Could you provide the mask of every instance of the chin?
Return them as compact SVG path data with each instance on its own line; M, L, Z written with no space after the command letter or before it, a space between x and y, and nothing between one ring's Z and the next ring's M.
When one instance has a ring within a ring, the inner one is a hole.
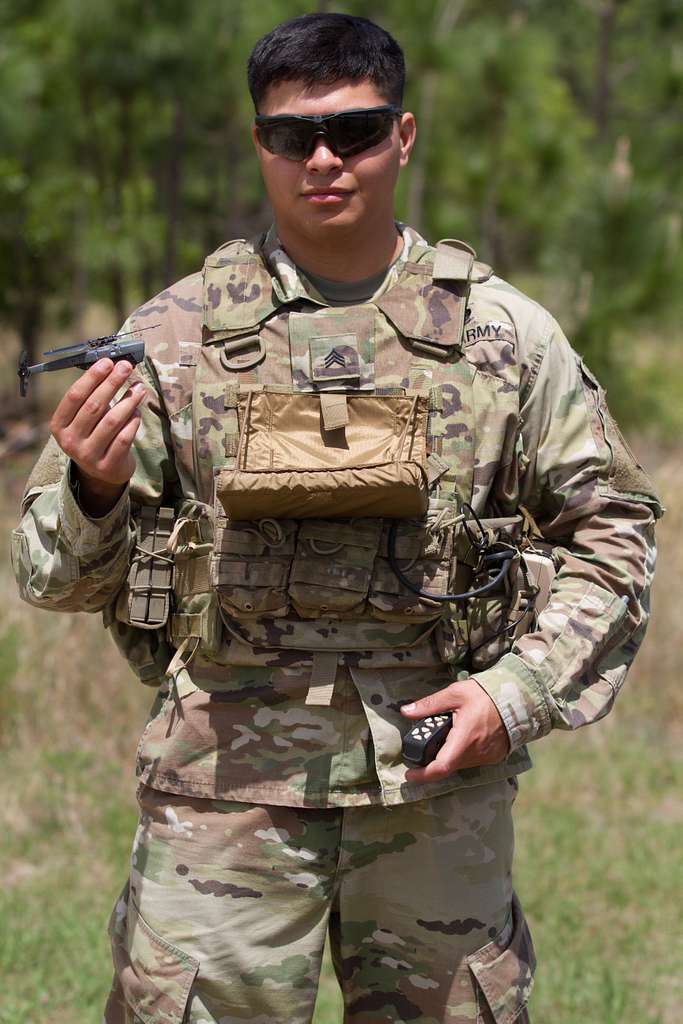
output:
M319 209L321 210L312 211L313 215L306 218L306 222L309 229L314 230L318 227L325 228L342 228L346 229L357 228L362 221L357 212L346 209L337 211L333 210Z

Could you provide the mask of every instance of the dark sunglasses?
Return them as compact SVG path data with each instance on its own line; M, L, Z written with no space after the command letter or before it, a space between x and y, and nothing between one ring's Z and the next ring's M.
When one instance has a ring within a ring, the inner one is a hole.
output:
M305 116L287 114L271 116L257 115L255 119L256 135L260 144L271 153L291 160L300 161L306 159L315 147L318 137L322 136L333 152L340 157L353 156L380 143L390 136L394 119L404 112L396 105L385 105L377 107L351 110L327 115Z

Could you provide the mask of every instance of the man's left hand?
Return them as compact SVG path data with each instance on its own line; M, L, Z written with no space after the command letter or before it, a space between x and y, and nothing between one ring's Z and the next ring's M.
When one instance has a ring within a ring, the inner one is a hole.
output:
M440 780L460 769L498 763L504 760L509 751L509 737L495 704L483 688L473 678L460 682L456 682L412 704L405 705L400 709L405 718L413 720L448 711L453 711L453 725L444 744L433 761L425 767L409 768L404 779L409 782L428 782Z

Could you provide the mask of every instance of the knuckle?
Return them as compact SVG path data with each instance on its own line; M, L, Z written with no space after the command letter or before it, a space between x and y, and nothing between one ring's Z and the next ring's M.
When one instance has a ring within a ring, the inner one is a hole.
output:
M89 389L83 386L83 378L82 378L70 386L66 392L64 398L67 401L78 406L82 403L89 393Z
M99 400L92 396L90 396L83 404L83 411L90 417L97 418L99 419L102 415L104 408L103 403Z
M68 429L64 429L57 432L55 436L61 448L68 454L73 453L77 447L76 443L76 439L72 431Z

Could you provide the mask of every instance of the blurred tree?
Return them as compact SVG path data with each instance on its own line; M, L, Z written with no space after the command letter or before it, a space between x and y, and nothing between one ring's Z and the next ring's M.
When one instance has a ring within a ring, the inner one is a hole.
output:
M638 387L638 399L634 401L633 363L643 365L628 344L656 322L662 327L680 313L683 258L680 235L683 212L683 138L680 129L680 110L683 87L683 9L677 0L585 0L577 6L534 4L540 24L552 22L559 46L559 72L570 85L577 104L593 127L584 143L584 170L574 183L564 219L550 245L546 265L552 275L567 270L570 278L569 325L573 341L612 392L612 404L619 418L642 425L662 416L647 396L658 389Z
M73 113L61 70L61 40L53 36L47 4L34 4L33 14L26 17L22 3L5 1L0 11L0 26L12 25L12 32L2 31L0 70L0 136L3 141L0 153L0 317L14 327L29 358L34 361L49 295L69 286L71 264L64 241L70 231L79 185L79 170L69 157L68 136Z
M624 334L635 333L657 311L658 321L681 312L683 156L680 110L683 87L683 10L679 0L491 0L483 6L468 0L346 0L342 2L207 0L198 5L123 0L0 0L0 316L34 355L42 325L62 317L81 335L80 314L94 298L109 305L120 321L135 302L199 267L205 253L227 238L247 236L267 225L269 214L256 172L248 129L253 112L246 86L246 61L254 41L278 22L316 7L369 16L385 25L404 45L408 67L407 106L418 114L418 140L411 166L399 185L399 213L432 238L457 236L470 241L499 273L553 282L549 303L568 325L577 344L609 384L622 380Z

